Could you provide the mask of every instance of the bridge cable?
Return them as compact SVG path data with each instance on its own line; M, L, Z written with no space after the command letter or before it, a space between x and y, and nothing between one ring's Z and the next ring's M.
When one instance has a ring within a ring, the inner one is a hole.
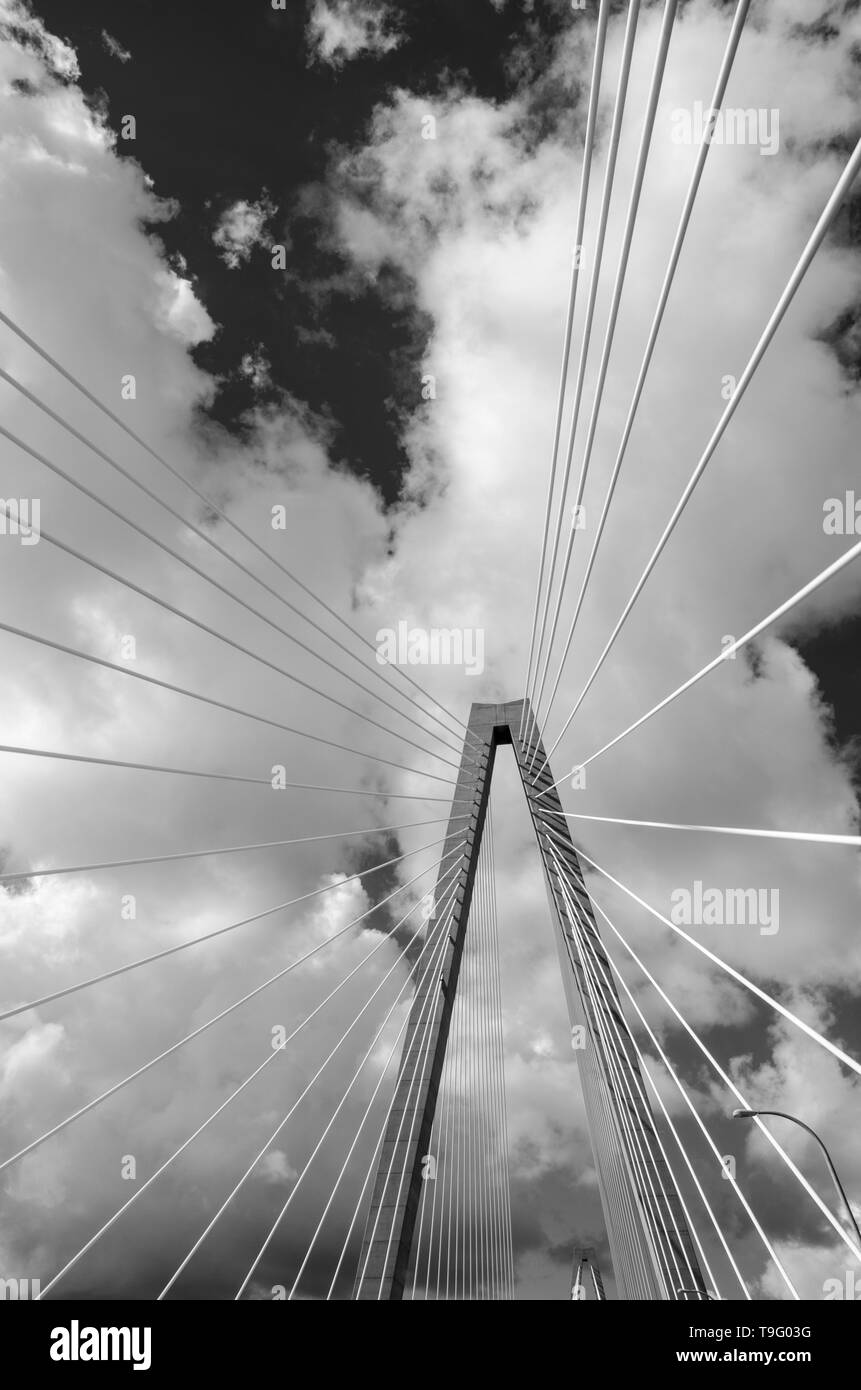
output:
M371 1115L375 1101L397 1049L408 1022L408 1015L398 1032L394 1045L386 1061L380 1071L380 1075L357 1130L343 1162L333 1188L313 1235L288 1296L288 1301L293 1298L306 1268L321 1230L349 1165L365 1124ZM441 920L446 929L450 916L450 906L445 905ZM424 943L415 964L418 964L432 934L429 922L427 928L428 941ZM411 973L415 975L415 967ZM453 873L457 866L453 866Z
M449 1302L449 1280L450 1276L453 1297L458 1297L458 1283L455 1276L458 1271L458 1239L460 1204L460 1139L463 1127L460 1099L462 1088L463 1024L463 1000L456 995L452 1011L452 1026L455 1033L455 1057L452 1064L452 1161L451 1184L449 1191L448 1230L446 1237L445 1266L445 1299ZM452 1260L452 1206L455 1211L455 1241Z
M605 1057L607 1078L612 1086L623 1138L637 1181L647 1235L651 1237L655 1269L668 1300L672 1297L667 1278L666 1265L675 1264L676 1288L684 1283L651 1174L648 1153L648 1143L642 1116L638 1114L635 1099L623 1073L623 1066L593 988L588 963L584 963L583 970L586 989L598 1030L596 1041ZM560 886L567 906L569 901L560 874Z
M601 0L594 48L577 213L575 237L557 404L538 578L534 606L529 653L524 690L529 690L530 683L552 508L564 410L564 402L569 366L574 316L597 116L597 112L609 11L609 0ZM526 706L525 701L521 711L519 739L523 741Z
M861 1064L838 1047L770 995L764 991L672 921L664 916L592 859L583 850L578 848L578 855L657 919L690 944L758 998L795 1025L814 1041L826 1049L841 1062L861 1076Z
M157 1301L163 1300L254 1169L303 1100L310 1092L325 1069L356 1026L393 972L397 969L413 943L408 943L374 990L305 1087L220 1207L157 1297ZM400 1001L409 983L409 975L404 982L360 1064L348 1089L348 1093L363 1068ZM308 1168L308 1164L293 1186L288 1203L296 1191ZM256 1260L235 1298L240 1297L256 1265Z
M226 711L296 736L391 767L397 770L439 781L452 782L450 778L397 763L369 751L355 748L242 708L113 662L1 621L0 630L123 675L192 699L208 706Z
M331 1299L341 1268L346 1257L353 1231L361 1213L368 1187L379 1168L380 1157L397 1095L400 1074L395 1079L388 1105L362 1186L327 1295L327 1300ZM417 1022L416 1032L424 1011L424 1005L422 1004ZM428 967L431 971L437 967L433 961ZM450 918L444 923L447 931ZM444 958L444 947L443 953L439 958L440 963ZM409 1014L405 1024L409 1022Z
M408 857L447 842L449 835L442 839L356 873L236 922L129 963L0 1013L0 1022L21 1014L128 972L139 967L173 955L198 944L218 937L295 905L334 890L353 880L358 880L382 868L390 867ZM381 906L397 893L409 886L429 870L424 870L405 884L400 885L376 906ZM312 955L345 933L353 922L332 936L326 939L311 951ZM457 844L453 850L447 852L443 859L460 850ZM305 955L293 965L301 964L309 956ZM4 1165L0 1162L0 1171Z
M599 221L590 272L590 288L582 336L572 412L557 514L541 619L539 626L532 686L527 689L530 705L534 707L533 693L539 668L553 583L581 402L603 254L631 65L640 7L639 0L629 0L623 52L617 87L602 193Z
M429 1299L430 1267L434 1244L434 1233L436 1218L437 1189L443 1174L442 1139L443 1123L443 1102L448 1076L450 1061L449 1049L447 1044L434 1113L429 1144L429 1155L434 1165L433 1169L423 1174L423 1181L418 1234L415 1243L415 1257L411 1299L415 1300L425 1214L427 1205L427 1191L430 1182L433 1187L433 1197L431 1207L429 1233L426 1243L427 1263L424 1282L425 1300Z
M362 1267L357 1277L356 1298L359 1298L366 1274L371 1252L376 1238L382 1206L382 1200L392 1176L395 1154L400 1143L406 1112L411 1102L416 1078L415 1066L411 1075L404 1106L398 1125L398 1130L391 1153L385 1179L381 1188L381 1201L370 1233L367 1240L367 1251ZM438 998L438 989L428 989L420 1003L418 1017L409 1042L422 1030L418 1053L424 1053L421 1076L419 1080L418 1094L421 1094L429 1049L428 1044L430 1025L435 1015ZM402 1073L400 1071L393 1090L387 1115L383 1125L380 1141L380 1154L383 1145L399 1088ZM431 970L437 970L436 962L432 962L417 982L416 995L420 994ZM357 1206L357 1214L364 1196L365 1188L375 1169L375 1159L372 1160ZM387 1268L391 1245L391 1231L383 1264L383 1272ZM406 1149L408 1154L412 1143L412 1133L416 1118L414 1114ZM395 1208L399 1204L403 1175L402 1171L398 1194L395 1203ZM342 1261L350 1236L349 1231L341 1258ZM443 928L446 933L448 924ZM444 943L442 947L444 953L445 948Z
M751 1294L731 1251L723 1231L714 1213L676 1128L647 1066L643 1054L635 1043L640 1061L656 1099L660 1106L687 1166L688 1170L711 1220L714 1229L746 1299L751 1300ZM606 956L611 969L624 989L642 1024L666 1069L702 1128L702 1124L673 1066L645 1017L635 997L614 962L604 942ZM717 1283L711 1271L698 1237L696 1237L701 1256L711 1279L716 1296L720 1297ZM695 1234L695 1229L691 1223L691 1229Z
M495 975L498 962L498 938L495 932L495 871L493 855L493 826L491 809L489 805L486 824L488 865L486 884L487 911L486 934L486 990L487 994L491 1100L493 1106L491 1120L491 1172L494 1209L495 1234L496 1298L503 1299L506 1295L504 1205L501 1159L502 1148L505 1141L504 1102L503 1087L504 1061L501 1038L499 1034L495 985Z
M133 520L6 428L0 424L0 434L80 493L94 502L173 559L299 648L394 713L397 717L415 724L414 717L402 710L349 674L335 662L315 650L256 607L240 597L229 588L137 522ZM458 747L432 731L415 725L450 751L459 752Z
M336 1119L373 1052L394 1009L393 1005L358 1066L332 1115L286 1200L269 1234L260 1249L234 1298L239 1301L262 1257L275 1235L300 1186L330 1131ZM441 963L444 951L443 940L447 923L442 922L437 942L437 961ZM408 1012L395 1041L395 1048L408 1024ZM408 979L402 988L398 997L397 1003L408 984ZM451 896L452 904L456 890L454 887Z
M602 1119L604 1135L604 1149L595 1148L596 1169L599 1175L599 1188L615 1206L621 1225L616 1235L623 1240L627 1250L626 1288L630 1283L637 1288L639 1298L650 1299L654 1297L656 1271L661 1269L651 1238L648 1214L636 1191L635 1180L635 1155L630 1151L623 1128L620 1109L610 1089L610 1075L594 1060L592 1069L594 1079L588 1086L586 1076L582 1077L588 1116L594 1114L589 1100L594 1091L598 1113ZM567 937L563 937L572 969L578 974ZM588 1021L588 1008L583 1000L584 1015ZM607 1186L607 1177L611 1177L612 1195ZM545 824L542 828L545 838L549 832ZM597 1059L598 1054L593 1051L591 1056ZM609 1227L611 1241L614 1233ZM649 1247L644 1251L645 1241Z
M759 622L740 638L735 641L710 662L606 744L601 747L579 766L583 768L614 746L672 703L739 650L784 616L849 564L861 554L861 541L832 563ZM552 788L548 787L537 796L544 796ZM559 786L564 777L551 786Z
M476 1114L477 1126L477 1179L480 1217L478 1230L479 1250L479 1270L478 1291L485 1300L489 1298L490 1272L490 1255L489 1246L491 1210L487 1178L487 1166L489 1151L488 1124L488 1111L490 1100L487 1071L488 1049L486 1026L486 997L485 993L486 951L485 937L487 916L486 888L487 874L486 846L483 844L480 858L481 878L478 895L479 900L475 934L476 1016L476 1053L479 1101Z
M381 827L373 826L351 830L283 840L178 853L173 854L90 864L36 869L0 875L0 884L42 877L113 869L123 867L157 864L281 847L343 839L358 836L368 837L410 829L442 824L469 819L468 814L440 819Z
M704 139L701 143L677 229L630 406L584 574L543 722L547 726L587 589L642 395L672 285L712 140ZM722 105L728 81L751 0L739 0L709 109L716 116Z
M348 924L336 934L328 938L297 961L293 962L236 1002L159 1054L44 1133L16 1153L0 1163L0 1171L10 1166L92 1110L202 1033L273 983L287 975L326 946L338 939L359 922L370 915L389 899L385 899Z
M476 1063L478 1102L476 1109L476 1147L477 1171L476 1176L479 1216L477 1232L478 1262L477 1296L485 1300L489 1297L489 1262L490 1204L487 1180L487 1165L489 1149L488 1132L488 1110L490 1101L487 1072L488 1051L486 1027L485 971L486 961L485 933L487 912L486 897L487 864L486 846L482 846L478 911L476 919L474 973L475 977Z
M159 1167L91 1238L41 1291L40 1297L44 1297L57 1282L68 1273L125 1212L190 1145L229 1105L287 1046L362 967L392 936L414 909L413 907L385 936L381 942L339 983L293 1031L276 1050L272 1051L266 1058L172 1154ZM274 977L258 988L262 989L279 977Z
M354 652L257 575L217 542L206 532L190 521L87 437L51 408L6 370L0 367L0 377L104 461L197 537L253 580L288 609L306 622L316 631L370 673L376 676L396 694L407 701L451 736L454 731L415 701L414 697L397 689L381 674L378 654L376 666L372 666L359 658ZM20 445L38 458L29 447ZM18 442L13 435L7 435L14 442ZM74 487L79 485L67 477Z
M608 1061L623 1127L645 1201L645 1209L659 1257L657 1265L668 1300L674 1296L666 1280L666 1265L671 1264L675 1268L676 1288L685 1286L686 1282L678 1263L677 1250L687 1255L671 1209L670 1216L674 1226L677 1245L673 1242L665 1218L660 1194L656 1189L651 1170L654 1165L643 1117L638 1111L636 1100L626 1073L622 1053L625 1049L616 1021L609 1022L607 1010L588 958L582 948L580 953L587 993L598 1028L602 1049ZM570 920L573 911L558 857L550 846L560 877L560 884ZM572 922L572 934L578 939L577 925ZM689 1273L694 1280L693 1269L689 1266ZM617 1037L612 1036L615 1028Z
M470 1297L473 1302L477 1299L480 1279L480 1232L482 1217L479 1181L479 1135L478 1116L481 1103L480 1091L479 1054L480 1049L479 1036L477 967L478 959L478 908L476 918L470 922L467 935L465 961L467 972L466 998L469 1017L469 1048L468 1057L469 1103L468 1108L470 1147L470 1172L468 1196L469 1220ZM478 900L474 890L473 904Z
M442 1255L444 1243L444 1233L447 1214L450 1222L450 1168L452 1147L450 1137L452 1084L453 1078L453 1031L454 1021L453 1016L450 1020L446 1049L445 1062L440 1093L443 1099L443 1119L441 1127L441 1151L443 1156L441 1166L440 1216L437 1243L435 1301L439 1301L442 1272ZM449 1200L447 1205L445 1192L449 1188ZM437 1189L435 1184L434 1193L434 1202L436 1202ZM429 1286L430 1276L429 1267L426 1278Z
M443 1071L436 1102L429 1146L429 1154L422 1158L430 1157L436 1160L435 1176L432 1181L434 1194L429 1236L426 1242L427 1258L427 1266L425 1278L425 1300L429 1295L430 1264L432 1254L434 1219L438 1183L441 1181L442 1161L440 1149L440 1134L443 1102L450 1066L450 1050L447 1041ZM427 1193L430 1180L426 1176L422 1186L418 1232L414 1235L412 1256L413 1274L410 1297L415 1300L422 1249L424 1219L427 1202ZM434 1132L438 1141L434 1144Z
M545 813L570 819L645 828L708 833L747 837L760 837L786 841L858 847L861 846L861 836L821 832L805 832L759 828L730 827L700 824L661 822L553 811L548 808Z
M19 755L133 770L265 786L274 791L272 778L258 778L235 774L209 772L205 770L190 769L105 758L89 755L65 753L58 751L21 746L0 744L0 754ZM469 798L450 798L442 796L428 796L417 793L398 793L380 789L352 788L288 782L279 782L277 790L289 789L377 797L384 800L397 799L426 802L441 802L448 805L468 804Z
M0 321L107 417L116 424L201 501L209 511L216 514L317 603L364 645L377 653L372 644L300 579L290 571L269 551L257 542L234 521L209 497L198 489L185 476L158 453L114 412L89 390L6 314L0 309ZM438 701L428 695L410 675L398 667L399 674L461 728L466 729L466 725Z
M665 0L665 7L643 123L620 252L600 360L575 498L573 516L577 519L584 494L605 387L648 159L651 147L657 109L679 0ZM577 527L573 523L569 530L564 559L547 647L544 666L535 696L536 718L541 718L540 709L565 592Z
M672 1002L600 906L595 902L597 910L677 1019L705 1056L716 1073L739 1100L746 1104L741 1093L707 1048L695 1031ZM861 1258L861 1254L838 1225L830 1212L765 1125L756 1117L757 1125L784 1159L787 1164L837 1230L857 1258ZM787 1274L745 1202L744 1204L775 1264L794 1297L800 1298ZM740 1197L740 1190L718 1153L719 1162ZM615 973L621 980L621 976L614 966Z
M596 677L664 548L700 478L717 447L746 390L776 333L796 292L826 235L837 215L861 166L861 140L859 140L822 213L783 292L780 297L722 414L625 608L587 681L537 775L549 761Z
M563 893L585 971L592 981L593 1011L598 1000L606 1022L615 1034L622 1051L626 1051L619 1024L608 1007L606 991L612 991L612 982L583 924L580 907L573 895L573 890L568 873L552 846L551 850L563 885ZM699 1238L658 1128L655 1123L654 1136L670 1175L691 1235L699 1250L716 1293L717 1289ZM697 1285L698 1278L668 1199L663 1196L674 1227L677 1242L685 1260L692 1285ZM648 1075L648 1069L630 1028L620 1010L627 1042L636 1052L644 1074ZM648 1113L650 1107L642 1076L633 1072L641 1102ZM681 1277L675 1289L687 1286L688 1280ZM617 1048L620 1066L624 1066ZM603 987L598 976L599 970L603 981ZM672 1241L666 1242L673 1251ZM673 1259L679 1274L678 1263Z
M496 879L492 805L488 806L489 839L491 868L491 892L494 951L494 993L496 1013L497 1048L501 1118L501 1176L504 1201L503 1206L504 1228L507 1245L507 1298L513 1300L515 1279L509 1162L509 1131L505 1074L505 1058L500 957L500 943Z
M423 1039L423 1058L416 1096L422 1096L428 1064L430 1058L429 1033L426 1029ZM398 1136L388 1168L386 1184L391 1180L394 1157L403 1127L403 1123L416 1079L414 1070L410 1082L406 1106L399 1125ZM428 995L429 1008L428 1013L428 1025L435 1018L442 981L440 977L439 987L430 991ZM416 1105L411 1121L405 1152L408 1153L412 1150L414 1130L419 1119L419 1110ZM396 1210L400 1203L406 1171L405 1164L401 1170L395 1202ZM394 1227L391 1223L388 1237L383 1267L387 1267L390 1256ZM362 1277L366 1275L368 1260L366 1256ZM382 1296L382 1281L377 1294L378 1301ZM369 1243L369 1255L371 1247Z
M739 1089L713 1056L696 1032L687 1022L633 950L597 903L599 912L664 1001L706 1058L719 1077L738 1100L741 1105L747 1107L747 1102ZM861 1251L843 1229L839 1222L767 1127L758 1117L754 1117L757 1125L813 1200L856 1259L861 1260Z
M429 749L350 706L252 650L145 588L122 576L49 533L42 527L40 534L41 539L126 588L260 664L370 725L425 754L459 769L459 764ZM0 512L9 516L9 508L4 505Z

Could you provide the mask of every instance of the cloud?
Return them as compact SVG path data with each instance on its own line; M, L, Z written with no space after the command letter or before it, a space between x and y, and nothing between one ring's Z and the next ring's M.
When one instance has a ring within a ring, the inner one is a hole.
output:
M472 681L448 667L421 670L420 679L463 718L471 701L517 696L526 666L578 175L584 41L574 26L553 60L568 106L537 135L530 90L495 105L452 87L435 99L399 92L379 108L366 143L333 165L325 229L366 281L402 269L434 328L425 364L437 390L407 425L410 467L402 506L386 515L370 483L330 467L324 442L290 405L256 414L241 442L198 420L215 386L190 351L215 330L188 267L169 267L149 227L172 215L70 83L75 60L33 22L26 42L2 45L1 162L9 212L0 235L0 298L5 308L257 539L367 637L398 622L485 629L487 671ZM374 753L443 777L452 769L409 746L422 721L400 717L12 450L5 490L42 499L44 527L349 707L335 705L49 548L0 548L0 575L21 627L117 661L121 637L135 635L139 669L357 750L330 749L12 639L0 714L9 742L265 778L278 761L296 782L379 792L378 798L291 791L6 757L0 798L7 872L365 829L366 837L32 882L27 894L2 895L5 1007L330 885L326 895L106 985L0 1025L13 1066L7 1144L18 1147L342 928L372 900L344 877L363 855L390 857L375 826L443 818L450 787L372 762ZM837 177L857 94L852 58L859 20L845 15L834 43L816 46L793 30L815 6L771 6L745 34L728 101L781 108L781 152L769 161L742 147L713 148L618 495L549 731L555 737L720 413L722 377L740 371ZM837 555L822 529L822 501L851 487L860 408L822 334L861 292L859 254L836 239L824 247L614 653L553 763L562 775ZM762 643L756 668L739 657L591 767L586 793L561 792L568 809L671 821L851 830L858 819L851 769L831 745L828 710L792 640L854 611L861 581L852 570ZM494 795L511 1143L522 1295L562 1296L568 1275L559 1252L586 1232L600 1244L600 1204L537 856L510 753L500 750ZM119 1160L130 1153L149 1174L271 1053L272 1029L304 1020L377 941L355 931L306 971L293 973L18 1165L10 1181L9 1266L46 1281L129 1195ZM861 986L856 856L841 850L580 825L583 848L667 915L673 890L699 880L780 890L780 932L771 939L730 928L702 928L704 943L795 1007L812 998L821 1025L859 1052L848 1018ZM115 1288L153 1297L382 978L391 1021L372 1053L378 1064L395 1042L409 969L387 945L199 1141L68 1278L66 1296ZM762 1098L779 1096L830 1133L852 1090L812 1042L765 1029L772 1016L595 873L593 893L711 1047ZM586 500L592 518L600 506L691 166L692 152L671 142L671 111L709 96L726 37L726 16L697 2L686 8L673 44ZM280 1205L274 1179L302 1169L374 1032L366 1018L347 1039L262 1170L188 1271L189 1288L231 1297L244 1271L222 1257L241 1230L265 1236ZM250 602L377 690L373 672L330 644L7 390L4 422ZM361 657L375 659L5 333L1 362ZM788 1269L812 1289L828 1237L747 1133L739 1156L765 1226L780 1228ZM608 932L609 948L714 1131L721 1154L742 1141L693 1049ZM751 1285L771 1291L774 1271L664 1077L660 1083ZM296 1269L338 1173L326 1146L259 1276L261 1288ZM309 1271L309 1291L325 1291L384 1115L377 1103ZM241 265L264 236L271 211L265 198L228 207L213 237L228 264ZM659 17L647 9L631 84L631 112L643 109ZM437 847L399 865L394 882L428 873L402 896L402 912L433 884ZM357 1087L336 1136L344 1153L379 1072ZM600 279L598 334L611 290L621 220L617 215ZM40 1193L67 1195L65 1223L46 1234ZM318 29L321 59L336 62L369 45L339 47L333 27ZM637 134L632 120L619 157L618 188L629 186ZM398 850L414 850L445 833L436 825L399 834ZM711 1256L715 1245L697 1198L685 1189ZM618 65L622 32L611 24L607 71ZM236 369L263 373L266 361L249 352ZM122 401L120 378L135 374L137 399ZM285 507L286 531L272 532L272 506ZM597 150L594 189L604 176L605 137ZM39 90L37 101L15 95L14 80Z
M101 33L101 38L103 46L108 53L122 63L126 63L131 60L132 54L114 37L107 31L103 29Z
M80 74L77 56L71 46L47 30L41 20L34 16L23 0L0 0L0 40L14 48L37 56L40 61L38 66L31 66L29 70L31 78L44 72L56 79L75 80Z
M233 270L248 261L254 248L263 244L268 222L275 210L265 193L257 202L239 200L226 209L220 218L213 235L213 242L219 248L223 261Z
M5 872L304 838L307 845L175 862L172 876L144 866L29 880L27 891L0 889L2 1008L13 1006L294 900L301 902L171 958L177 970L151 965L114 980L97 1004L87 990L3 1023L5 1155L25 1144L337 933L342 939L191 1043L117 1094L2 1175L13 1219L8 1266L32 1268L47 1279L130 1193L121 1161L128 1154L148 1176L262 1061L275 1060L235 1103L228 1143L214 1125L161 1180L154 1216L146 1197L129 1210L126 1232L141 1254L132 1268L108 1239L96 1247L76 1286L86 1293L119 1266L123 1288L162 1286L164 1237L179 1259L212 1215L208 1194L227 1191L332 1050L332 1060L289 1133L291 1165L301 1168L369 1037L368 1020L342 1035L374 987L386 1010L409 981L409 966L380 935L386 912L376 914L374 934L348 930L371 900L343 874L409 850L420 851L388 871L387 892L418 878L393 901L394 923L432 884L448 805L435 799L447 785L390 772L372 756L434 772L440 764L410 746L411 719L391 714L400 739L359 716L386 713L370 695L268 625L266 617L341 663L354 680L383 688L360 654L341 653L302 619L302 592L284 580L294 613L217 554L5 386L4 424L260 610L257 618L11 446L5 476L9 495L40 496L45 529L275 664L282 675L175 617L49 547L0 546L1 581L21 594L14 619L25 630L119 662L125 637L136 639L129 667L342 745L340 749L208 707L104 669L17 639L1 701L10 743L261 778L264 786L138 773L30 758L11 759L0 798ZM117 158L110 130L49 64L50 47L0 45L3 183L13 209L0 238L0 298L5 309L173 463L228 508L239 524L340 608L370 555L385 551L386 523L371 485L330 469L324 450L289 408L258 418L250 446L194 423L214 384L191 360L190 349L215 329L184 265L170 268L151 229L176 211L156 198L138 165ZM188 518L234 546L199 503L4 329L2 365ZM42 1233L45 1195L74 1192L72 1219L47 1240ZM296 1029L340 983L339 998L290 1044L290 1061L272 1050L273 1028ZM368 795L270 790L270 769L285 764L290 782L356 789ZM270 1218L271 1185L248 1188L262 1226ZM305 1184L313 1203L331 1175L321 1163ZM224 242L238 256L247 248L247 221ZM392 841L375 827L427 821ZM356 1123L369 1094L360 1088L344 1115ZM264 561L260 574L278 594L283 576ZM284 507L285 530L272 532L272 507ZM121 380L135 377L136 398L123 401ZM420 800L385 800L402 787Z
M295 1181L299 1174L292 1166L283 1150L277 1149L271 1149L262 1159L257 1172L259 1178L264 1181L276 1185L288 1184Z
M404 38L395 28L391 9L385 4L369 4L362 0L315 0L307 31L309 50L313 59L337 69L358 55L382 56L396 49Z
M346 155L341 164L340 237L372 277L393 261L415 278L419 305L436 324L423 370L436 381L436 398L412 422L412 473L396 528L395 558L367 582L377 604L433 625L484 626L489 670L477 699L506 698L522 677L538 553L519 561L541 532L563 309L579 170L567 112L536 148L529 92L496 107L454 89L434 101L404 93L378 109L367 149ZM795 30L800 8L776 6L744 35L726 103L780 109L782 149L772 161L747 148L713 148L629 454L549 729L552 742L614 624L722 409L721 380L740 372L842 168L843 158L821 154L850 129L857 19L849 18L833 45L820 45ZM852 487L850 460L859 425L859 398L821 341L822 330L859 297L861 272L857 253L835 238L820 254L622 636L553 763L559 777L718 652L724 633L740 634L837 555L822 531L823 501ZM792 641L855 610L861 579L852 569L762 642L756 668L740 656L590 768L587 791L561 793L567 809L648 819L854 831L858 813L852 770L832 746L829 710ZM857 931L858 868L852 854L594 826L575 827L586 851L668 916L673 889L694 883L767 887L780 892L780 931L773 938L732 927L698 929L704 944L786 1000L801 986L861 986ZM704 3L689 8L674 38L585 500L590 527L598 515L690 171L692 154L672 145L670 113L709 96L726 37L725 19ZM592 891L696 1028L760 1029L769 1015L596 873L589 875ZM607 930L612 952L685 1076L691 1059L676 1026ZM648 11L632 80L630 109L644 105L658 16ZM596 339L599 345L619 252L620 205L600 274ZM510 883L518 858L508 843L505 861L512 917L527 932L528 909ZM585 556L577 545L559 632L566 632ZM585 244L591 246L606 152L601 143ZM616 186L629 185L636 141L623 144ZM558 49L556 71L575 70L576 34ZM608 72L619 62L621 32L611 26ZM726 1063L726 1035L718 1032L713 1045ZM576 346L588 280L582 280ZM828 1032L847 1026L844 1008Z
M240 362L239 369L240 373L251 381L256 390L262 390L271 385L271 374L270 365L262 349L258 348L255 352L251 352L244 354Z

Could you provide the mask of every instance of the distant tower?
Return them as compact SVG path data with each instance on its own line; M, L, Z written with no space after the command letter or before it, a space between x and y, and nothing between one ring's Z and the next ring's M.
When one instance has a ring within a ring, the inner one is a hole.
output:
M594 1248L589 1247L575 1248L572 1277L572 1288L571 1297L573 1301L585 1301L592 1299L599 1301L606 1301L602 1278L596 1261Z
M470 821L464 840L453 915L441 971L426 971L419 977L407 1028L396 1089L371 1200L354 1298L396 1300L402 1299L422 1186L422 1156L428 1151L462 958L496 752L499 744L512 744L536 835L547 888L618 1296L630 1300L675 1299L681 1283L706 1290L675 1183L662 1153L637 1056L594 917L592 906L530 707L521 701L504 704L473 704L464 743L449 833L453 839L463 832L455 814L469 807ZM543 769L533 786L530 766Z

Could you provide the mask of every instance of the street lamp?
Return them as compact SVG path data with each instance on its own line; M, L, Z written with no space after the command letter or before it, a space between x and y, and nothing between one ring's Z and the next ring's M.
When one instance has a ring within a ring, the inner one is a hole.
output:
M797 1117L787 1113L773 1110L767 1110L738 1108L732 1111L733 1118L741 1118L748 1119L763 1116L773 1116L786 1119L794 1123L803 1129L813 1137L822 1149L837 1191L845 1206L861 1247L861 1231L832 1159L822 1139L811 1127Z
M700 1289L678 1288L676 1291L677 1296L682 1294L686 1295L693 1294L700 1298L704 1297L709 1300L714 1300L716 1296L705 1289Z

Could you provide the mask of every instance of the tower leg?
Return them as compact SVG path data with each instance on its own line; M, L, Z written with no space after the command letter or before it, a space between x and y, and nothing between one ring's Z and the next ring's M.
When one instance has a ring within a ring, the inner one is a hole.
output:
M674 1299L682 1267L690 1286L706 1290L676 1187L661 1150L632 1037L626 1022L549 765L544 767L534 787L528 769L538 742L537 769L545 758L530 709L525 710L523 743L519 738L523 701L499 705L472 705L449 829L452 844L463 831L457 814L468 814L442 962L419 972L393 1102L380 1154L353 1295L355 1299L397 1300L403 1297L423 1179L422 1162L429 1146L460 970L497 745L512 742L541 856L572 1028L582 1028L585 1046L576 1052L617 1287L623 1299ZM451 885L437 893L437 902L451 893Z

